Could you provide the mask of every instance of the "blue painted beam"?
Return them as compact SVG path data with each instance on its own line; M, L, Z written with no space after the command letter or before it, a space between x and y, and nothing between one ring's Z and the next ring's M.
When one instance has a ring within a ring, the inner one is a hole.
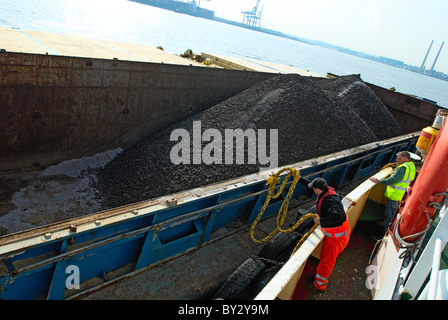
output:
M154 264L177 256L189 250L201 247L213 239L213 231L226 227L237 219L248 225L252 224L264 203L267 195L266 180L243 184L239 187L189 201L183 204L166 207L150 213L133 217L109 225L99 226L92 230L81 232L74 231L67 237L53 240L49 240L37 245L20 250L20 254L13 254L2 258L9 273L0 277L0 299L61 299L83 291L66 288L66 279L71 275L67 269L74 266L79 269L79 282L83 283L94 278L102 279L104 284L115 279L109 273L126 266L132 266L128 272L136 272ZM405 140L392 143L355 154L345 156L323 163L316 163L300 170L302 175L309 178L323 177L333 186L337 188L345 182L369 175L374 171L395 160L396 152L403 150L414 151L417 136ZM289 188L290 181L280 198L272 200L266 209L264 217L270 217L277 213ZM307 188L299 183L294 191L293 197L311 194Z

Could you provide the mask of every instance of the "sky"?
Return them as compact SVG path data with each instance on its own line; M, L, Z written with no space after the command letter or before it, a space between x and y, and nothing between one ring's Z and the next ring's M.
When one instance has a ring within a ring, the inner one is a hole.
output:
M425 65L430 69L443 41L447 42L444 46L438 59L435 69L448 74L448 0L442 0L295 0L260 0L260 10L263 6L261 21L262 27L305 38L322 41L370 54L400 60L408 64L417 66L421 65L432 40L434 41ZM200 6L215 11L215 16L231 20L242 22L243 18L242 11L250 11L256 4L258 0L201 0Z

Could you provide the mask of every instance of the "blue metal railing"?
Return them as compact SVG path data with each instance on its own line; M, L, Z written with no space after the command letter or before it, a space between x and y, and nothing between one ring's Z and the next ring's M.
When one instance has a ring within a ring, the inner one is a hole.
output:
M252 224L264 203L267 195L266 179L250 183L243 183L237 187L172 206L167 206L142 215L136 214L120 221L103 225L98 220L98 225L85 231L78 230L75 219L67 234L52 240L50 232L38 234L43 240L26 247L6 252L1 255L4 271L0 279L0 299L61 299L73 297L94 288L98 289L123 277L142 271L155 264L204 245L222 236L215 236L214 231L226 229L233 222L238 219L245 226ZM345 182L365 177L386 164L393 162L397 152L403 150L414 151L418 136L412 135L402 139L372 147L367 150L337 157L320 164L316 163L300 169L301 175L310 178L319 176L324 178L333 186L337 188ZM284 197L280 197L268 205L262 218L269 218L278 212ZM311 194L307 188L299 184L294 191L293 197ZM13 239L0 238L0 249L2 243L13 243L27 239L16 234ZM69 285L72 280L79 285L79 290ZM283 192L285 197L289 189L289 183ZM71 273L67 270L79 270L79 273ZM119 209L126 212L126 206Z

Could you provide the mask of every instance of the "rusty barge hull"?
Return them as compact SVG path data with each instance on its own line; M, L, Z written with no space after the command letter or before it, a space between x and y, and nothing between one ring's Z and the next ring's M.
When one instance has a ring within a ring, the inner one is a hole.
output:
M0 57L0 99L5 115L5 120L1 126L2 138L0 144L0 171L28 169L44 167L66 160L91 155L118 147L125 147L142 138L168 125L214 105L257 83L273 76L272 74L251 72L237 72L230 70L188 66L113 60L1 52Z
M125 148L134 142L169 125L212 106L231 97L255 84L278 75L277 73L232 70L171 64L128 61L113 59L102 59L6 52L0 52L0 99L5 116L0 129L2 136L0 143L0 171L27 170L46 167L65 160L89 156L118 147ZM404 133L409 133L431 124L438 109L437 105L420 99L391 91L374 85L368 84L393 114ZM312 80L323 81L319 77Z

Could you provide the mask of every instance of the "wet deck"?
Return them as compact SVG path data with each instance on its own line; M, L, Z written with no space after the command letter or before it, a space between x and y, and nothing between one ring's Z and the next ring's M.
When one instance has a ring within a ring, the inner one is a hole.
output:
M208 67L204 64L190 59L186 59L178 55L161 50L153 47L141 45L104 40L87 38L71 35L59 34L30 30L0 26L0 49L10 52L57 55L76 57L83 57L105 59L115 59L129 61L134 61L197 66ZM247 70L272 73L296 73L304 76L321 77L323 76L302 69L291 66L278 63L267 62L249 58L233 57L216 53L202 53L203 58L209 58L216 62L214 66L239 70Z
M299 74L303 76L312 77L324 77L324 76L305 70L289 65L284 65L284 64L262 61L256 59L244 57L235 57L219 54L205 53L201 53L202 57L210 59L215 64L229 69L253 71L273 73L290 74Z
M114 59L130 61L150 62L183 65L206 66L195 61L185 59L179 56L153 47L134 44L121 43L112 41L93 39L75 36L28 30L6 27L0 27L0 49L4 49L8 52L15 52L41 54L58 55L76 57L83 57L105 59Z

